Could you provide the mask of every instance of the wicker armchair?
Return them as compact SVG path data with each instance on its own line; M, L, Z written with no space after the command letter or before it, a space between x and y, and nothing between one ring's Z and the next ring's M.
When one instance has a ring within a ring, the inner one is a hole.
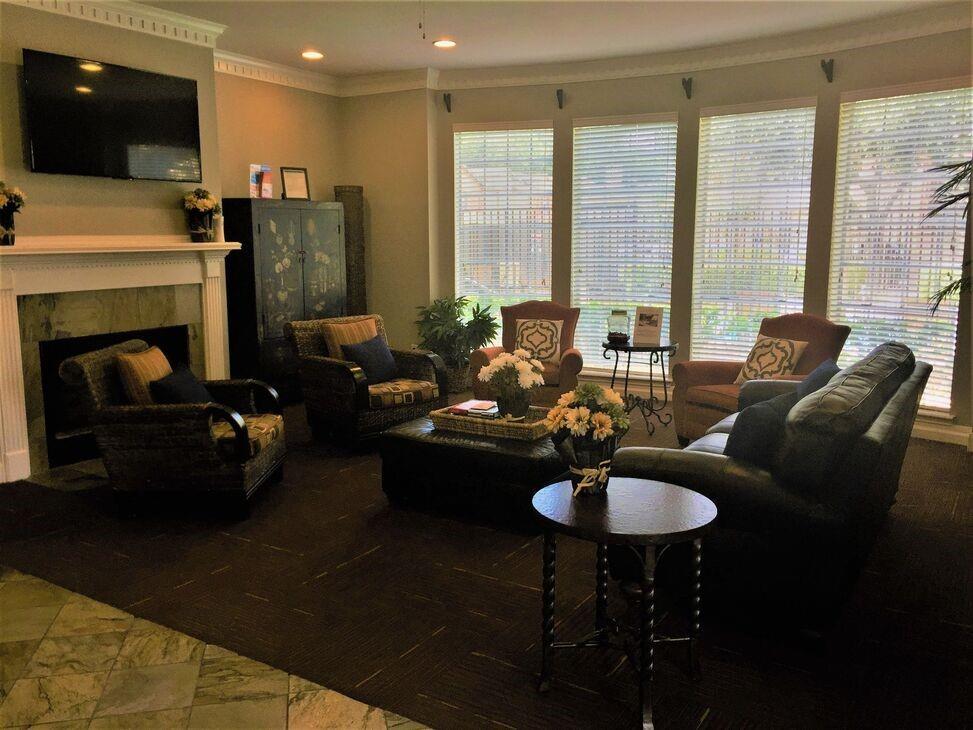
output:
M118 353L142 352L149 346L142 340L130 340L120 344L67 359L60 366L59 374L65 382L82 388L87 395L89 420L114 490L118 493L201 493L212 492L239 497L243 505L264 482L279 480L282 475L285 446L283 431L256 449L242 414L282 414L276 392L270 386L255 380L228 380L204 381L204 385L219 403L166 405L128 405L114 361ZM227 423L232 431L232 447L228 439L218 442L216 425Z
M447 405L447 372L443 360L436 354L422 350L391 350L397 369L397 379L387 383L370 385L362 369L353 362L330 357L321 326L323 322L348 322L370 317L374 319L377 331L388 342L383 319L378 315L359 316L289 322L284 325L284 332L299 358L299 372L308 421L315 438L330 436L347 444L354 444L364 439L376 436L389 427L418 418ZM428 399L415 398L400 404L379 403L378 392L382 387L402 383L404 388L423 386Z

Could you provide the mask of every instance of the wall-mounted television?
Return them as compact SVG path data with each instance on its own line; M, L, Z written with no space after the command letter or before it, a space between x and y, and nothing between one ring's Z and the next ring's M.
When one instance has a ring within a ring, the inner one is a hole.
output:
M23 49L28 156L32 172L187 182L201 182L201 173L197 88L195 80L163 75L93 60Z

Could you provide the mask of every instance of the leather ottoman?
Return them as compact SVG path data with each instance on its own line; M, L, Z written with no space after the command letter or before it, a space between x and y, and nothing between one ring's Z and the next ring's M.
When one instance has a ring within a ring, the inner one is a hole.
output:
M381 436L379 446L382 463L382 486L390 502L396 506L415 506L488 521L501 526L522 529L538 529L531 505L531 497L541 487L567 477L567 470L548 437L531 442L472 435L435 429L429 418L420 418L388 429Z

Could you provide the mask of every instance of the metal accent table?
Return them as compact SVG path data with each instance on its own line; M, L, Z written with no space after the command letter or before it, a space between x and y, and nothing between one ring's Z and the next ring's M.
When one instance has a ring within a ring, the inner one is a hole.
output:
M615 361L613 367L611 382L611 388L615 388L620 353L627 353L627 359L624 380L624 398L626 412L631 413L635 408L639 410L645 422L649 435L654 434L655 425L649 421L654 416L660 425L667 426L672 422L672 414L662 414L661 412L669 403L667 374L665 356L673 356L678 350L678 343L666 343L658 345L635 345L628 343L616 343L608 341L603 343L603 358L612 359L608 352L614 352ZM628 392L631 357L632 353L649 353L649 397L645 398ZM663 385L663 395L661 399L654 394L654 368L657 364L661 366Z
M717 507L707 497L685 488L658 481L611 476L605 496L573 497L571 481L564 481L544 487L533 496L532 505L544 528L542 620L542 665L538 691L547 693L552 683L554 651L608 646L624 651L638 674L642 729L654 728L651 698L651 684L654 665L654 645L664 643L688 643L692 675L699 674L698 644L701 627L701 581L702 537L712 525L717 515ZM556 533L597 543L595 630L579 640L555 642L554 635ZM693 544L693 588L691 633L684 637L663 637L655 635L655 572L657 563L670 545L688 541ZM631 633L608 616L608 544L630 548L642 566L639 629ZM626 643L623 632L632 634Z

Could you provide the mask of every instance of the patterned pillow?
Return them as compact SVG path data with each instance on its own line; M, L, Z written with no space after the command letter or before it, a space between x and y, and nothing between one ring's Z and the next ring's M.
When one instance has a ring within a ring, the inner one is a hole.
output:
M121 353L116 356L116 366L125 392L131 404L138 405L150 405L154 403L150 389L150 382L162 379L172 373L172 369L165 355L156 345L141 352L135 353Z
M372 339L378 335L375 319L371 316L364 316L360 318L342 322L322 322L321 326L328 351L329 357L341 360L345 359L341 346L359 344Z
M763 379L792 374L808 342L777 338L773 338L758 334L757 340L749 354L747 360L736 379L735 383L740 384L748 380Z
M543 362L559 363L561 352L561 336L564 320L528 319L517 319L516 326L515 348L529 351L537 359Z

